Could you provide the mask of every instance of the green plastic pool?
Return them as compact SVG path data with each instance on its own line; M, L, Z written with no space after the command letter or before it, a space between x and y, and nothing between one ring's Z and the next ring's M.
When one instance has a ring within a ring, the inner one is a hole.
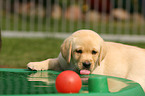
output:
M125 79L121 78L113 77L109 76L93 75L95 74L89 75L80 75L81 78L83 83L82 87L79 93L75 94L64 94L58 93L55 87L55 80L57 76L60 72L53 71L47 70L49 71L31 71L24 69L14 69L4 68L0 68L0 94L1 96L4 95L8 96L13 95L18 96L23 95L21 96L36 95L41 96L45 95L52 96L145 96L145 94L143 90L139 84L130 80Z

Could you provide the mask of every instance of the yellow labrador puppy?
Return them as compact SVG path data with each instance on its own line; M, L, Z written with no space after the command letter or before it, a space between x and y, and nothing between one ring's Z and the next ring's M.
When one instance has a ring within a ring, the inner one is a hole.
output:
M59 58L49 59L39 62L32 62L28 63L27 67L32 70L46 70L50 69L55 70L73 70L81 74L99 74L113 76L125 78L133 80L139 83L140 83L144 90L145 90L145 49L142 49L137 47L110 42L104 42L104 41L96 32L89 30L78 30L78 31L74 33L65 40L61 46L61 51L58 57Z

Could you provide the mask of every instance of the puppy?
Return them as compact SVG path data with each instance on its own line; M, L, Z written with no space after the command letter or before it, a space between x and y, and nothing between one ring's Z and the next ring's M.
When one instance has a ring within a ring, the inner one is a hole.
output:
M121 44L120 43L106 42L95 32L90 30L78 30L66 39L64 41L62 45L61 46L61 51L58 57L59 58L49 59L39 62L31 62L27 64L27 67L32 70L48 70L48 69L60 71L65 70L72 70L78 72L76 73L85 74L97 74L113 76L129 79L130 79L139 83L143 88L145 91L145 60L144 62L145 56L145 49L142 49L137 47Z

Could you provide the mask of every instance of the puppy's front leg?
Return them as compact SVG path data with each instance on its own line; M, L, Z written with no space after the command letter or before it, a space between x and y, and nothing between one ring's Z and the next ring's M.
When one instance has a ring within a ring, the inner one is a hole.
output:
M58 58L53 58L55 59L49 59L39 62L31 62L27 64L27 67L32 70L48 70L49 69L59 71L61 70Z

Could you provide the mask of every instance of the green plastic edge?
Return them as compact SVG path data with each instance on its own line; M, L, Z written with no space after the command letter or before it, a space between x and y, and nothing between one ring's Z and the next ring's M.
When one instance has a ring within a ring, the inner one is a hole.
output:
M34 96L32 95L37 96L59 96L57 95L62 96L145 96L145 93L142 88L139 84L133 81L127 79L115 77L109 76L106 77L108 78L112 78L117 79L130 85L124 88L118 92L104 93L85 93L69 94L24 94L8 95L0 95L1 96ZM40 72L38 71L31 71L27 69L22 69L6 68L0 68L0 71L7 72L32 72L30 73L35 72ZM55 74L59 74L60 72L55 71L51 70L47 70L46 72L48 72ZM95 74L90 74L92 75L88 75L91 76L99 76ZM39 71L41 72L45 72L45 71Z
M36 73L34 72L40 72L38 71L33 71L26 69L21 69L9 68L0 68L0 71L7 72L20 72L18 73L23 72L29 72L34 73L32 72ZM41 72L50 72L54 74L59 74L60 72L55 71L51 70L47 70L47 71L39 71Z

